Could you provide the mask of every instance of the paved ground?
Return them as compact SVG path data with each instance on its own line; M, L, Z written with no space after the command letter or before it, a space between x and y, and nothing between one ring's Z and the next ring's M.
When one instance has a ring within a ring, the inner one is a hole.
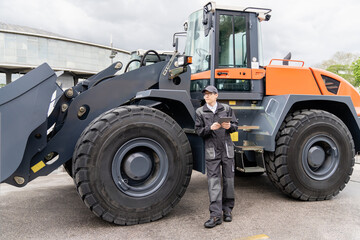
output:
M274 188L265 175L258 177L236 178L235 182L236 194L236 203L233 222L220 225L213 229L204 229L203 224L208 217L208 201L206 177L194 171L188 190L182 200L168 216L156 222L128 227L122 227L107 223L97 218L87 209L78 196L75 189L71 178L65 173L55 174L37 179L21 189L0 183L0 239L117 239L259 239L268 236L272 239L360 239L360 165L356 163L352 179L344 190L335 198L329 201L313 202L302 202L289 199ZM255 235L261 235L255 238L248 238Z

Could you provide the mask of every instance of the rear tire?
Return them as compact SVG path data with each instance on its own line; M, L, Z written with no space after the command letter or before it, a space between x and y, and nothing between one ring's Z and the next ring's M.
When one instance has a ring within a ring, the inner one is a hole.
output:
M353 171L355 153L354 144L351 134L344 123L338 117L328 112L314 109L299 111L289 114L282 125L276 138L276 149L274 153L266 152L265 154L267 174L269 178L276 187L291 197L302 200L322 200L329 199L336 195L343 190Z
M72 159L70 159L70 160L64 163L63 166L65 170L71 178L73 178L72 163Z
M146 107L130 106L116 108L103 114L93 121L84 131L78 141L74 154L74 178L78 193L84 202L96 216L100 217L106 221L121 225L131 225L153 221L161 218L170 212L183 196L190 180L192 168L192 157L190 145L184 132L174 119L158 110Z

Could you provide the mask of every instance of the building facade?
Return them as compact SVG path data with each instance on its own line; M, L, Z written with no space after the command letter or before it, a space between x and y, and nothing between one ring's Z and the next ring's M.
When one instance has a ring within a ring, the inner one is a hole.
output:
M52 33L32 28L8 24L0 23L0 85L8 84L24 74L45 62L49 64L54 71L64 71L59 80L63 88L67 88L72 86L77 83L79 79L86 78L96 73L109 66L112 62L119 61L126 65L130 58L130 52L120 49L111 47L68 38ZM121 69L120 73L125 69Z

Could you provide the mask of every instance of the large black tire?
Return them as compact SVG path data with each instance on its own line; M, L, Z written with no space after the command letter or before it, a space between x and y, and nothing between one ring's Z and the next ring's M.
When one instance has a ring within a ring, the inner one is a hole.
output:
M170 117L164 113L155 109L141 106L128 106L113 109L103 114L93 121L83 132L77 143L74 153L73 171L74 179L80 197L95 215L109 222L121 225L130 225L158 220L170 212L183 196L189 183L192 170L192 156L190 144L182 128Z
M284 193L296 199L307 201L330 199L338 194L345 186L348 182L353 171L355 153L354 144L351 134L345 124L337 117L329 112L311 109L294 112L288 115L281 126L276 138L276 149L274 153L266 152L265 155L267 175L273 184Z
M72 163L73 165L71 158L70 160L64 163L63 166L65 170L71 178L73 178Z

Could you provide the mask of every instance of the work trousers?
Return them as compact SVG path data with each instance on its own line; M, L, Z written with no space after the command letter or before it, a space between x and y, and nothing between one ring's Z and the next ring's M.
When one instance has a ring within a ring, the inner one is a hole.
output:
M229 158L223 157L219 159L206 160L206 164L208 183L208 188L210 203L209 209L210 213L210 217L221 217L223 212L231 212L234 206L234 158ZM222 176L220 175L222 171ZM223 185L223 188L220 186Z

